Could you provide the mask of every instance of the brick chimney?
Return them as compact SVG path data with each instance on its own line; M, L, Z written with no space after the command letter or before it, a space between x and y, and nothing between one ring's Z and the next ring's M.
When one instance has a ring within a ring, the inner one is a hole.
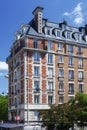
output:
M43 7L38 6L38 7L35 8L33 12L32 12L34 16L34 20L37 32L40 33L42 33L42 13Z

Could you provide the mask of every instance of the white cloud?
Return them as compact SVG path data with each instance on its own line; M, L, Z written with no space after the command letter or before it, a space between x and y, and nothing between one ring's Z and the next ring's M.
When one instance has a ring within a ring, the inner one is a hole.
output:
M0 61L0 70L8 70L8 64L7 66L6 62L4 62Z
M0 76L4 76L4 73L0 72Z
M66 12L62 15L69 17L73 20L76 25L79 25L83 23L84 21L84 15L82 9L82 5L83 3L81 1L80 4L79 2L75 8L74 8L72 12Z

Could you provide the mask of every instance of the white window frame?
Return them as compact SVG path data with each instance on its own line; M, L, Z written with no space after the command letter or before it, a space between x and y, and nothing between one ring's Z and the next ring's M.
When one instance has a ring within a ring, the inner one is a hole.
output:
M64 77L64 69L63 68L59 68L59 77Z
M62 50L63 46L63 44L62 43L58 43L58 50Z

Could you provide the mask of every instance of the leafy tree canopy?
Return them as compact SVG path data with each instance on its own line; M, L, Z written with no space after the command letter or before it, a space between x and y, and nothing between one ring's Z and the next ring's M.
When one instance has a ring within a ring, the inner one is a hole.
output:
M8 117L8 97L9 96L5 95L6 96L0 95L0 121L3 120L3 121L7 121Z

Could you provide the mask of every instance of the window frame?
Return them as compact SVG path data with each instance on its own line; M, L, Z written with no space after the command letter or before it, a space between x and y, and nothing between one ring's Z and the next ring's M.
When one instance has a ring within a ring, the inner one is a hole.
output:
M61 78L64 77L64 69L63 68L59 68L59 75L57 75ZM62 72L61 73L61 71L62 71Z
M48 95L48 104L53 104L53 95Z
M53 54L49 53L48 56L47 63L49 64L53 64Z
M36 77L40 76L40 66L34 66L34 76Z
M68 64L69 66L73 66L74 65L74 61L73 57L69 56L68 59Z
M48 67L48 78L53 78L53 68L52 67Z
M62 50L63 46L63 44L62 43L58 43L58 50Z
M48 51L52 50L52 41L48 41Z
M58 63L64 63L63 60L63 55L59 55L59 59Z
M69 83L69 93L73 94L74 92L74 83Z
M73 45L69 44L68 47L68 51L69 53L73 53Z
M34 48L38 48L38 40L35 39L34 42L34 46L33 44Z
M34 63L35 62L40 62L40 53L36 52L33 54Z
M79 91L80 92L84 92L84 84L78 84L79 89L78 87Z
M40 95L36 95L35 93L34 98L34 102L35 104L39 104L40 102Z
M74 80L74 70L69 70L68 72L69 80Z

